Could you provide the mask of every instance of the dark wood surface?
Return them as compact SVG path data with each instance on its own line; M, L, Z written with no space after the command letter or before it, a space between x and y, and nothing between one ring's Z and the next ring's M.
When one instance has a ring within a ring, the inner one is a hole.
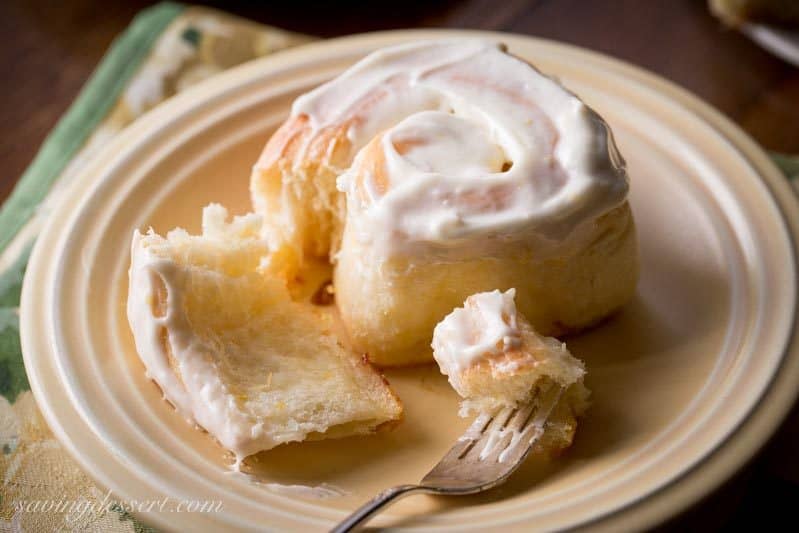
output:
M765 52L736 31L725 28L709 14L703 0L479 0L414 2L341 1L316 3L298 0L271 2L200 2L267 24L324 37L395 28L426 27L478 28L527 34L567 42L602 52L651 70L689 89L724 112L768 149L799 154L799 70ZM115 36L124 29L136 12L152 3L141 0L118 1L82 0L60 2L3 0L0 4L0 32L5 38L0 54L0 201L6 197L51 128L73 100ZM795 411L766 448L742 472L706 500L665 527L669 529L727 529L782 524L793 530L793 504L799 503L799 409Z

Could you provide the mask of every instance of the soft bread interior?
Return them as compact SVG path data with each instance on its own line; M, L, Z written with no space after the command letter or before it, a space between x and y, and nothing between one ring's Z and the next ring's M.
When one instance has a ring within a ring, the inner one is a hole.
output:
M260 219L251 215L226 222L227 212L220 206L208 206L204 212L203 235L194 237L181 230L174 230L164 238L152 232L134 238L129 314L140 353L146 364L165 357L184 390L178 393L159 382L166 396L237 455L244 456L287 442L367 433L402 416L401 404L380 374L375 371L363 357L345 348L334 333L333 314L327 309L292 299L288 284L268 268L279 269L274 261L265 268L266 247L258 236ZM139 326L143 306L160 325L160 343L148 344L146 332ZM160 349L161 354L141 353ZM147 368L152 377L159 373ZM144 278L144 287L135 282Z
M293 273L308 267L308 261L327 260L338 250L345 214L345 197L336 187L336 179L351 163L350 144L346 136L346 127L327 129L311 140L314 130L308 122L308 117L303 115L286 121L269 140L261 157L252 171L250 184L251 196L254 208L264 219L263 231L272 249L282 257L287 272Z
M585 372L583 363L571 355L564 344L555 338L539 336L532 328L527 321L522 318L520 325L522 340L520 346L501 354L491 356L468 368L455 378L450 380L464 399L462 406L465 412L480 412L491 411L504 407L514 407L531 400L542 389L546 389L551 385L575 389L575 398L588 396L582 381ZM582 389L585 393L578 393L577 389Z

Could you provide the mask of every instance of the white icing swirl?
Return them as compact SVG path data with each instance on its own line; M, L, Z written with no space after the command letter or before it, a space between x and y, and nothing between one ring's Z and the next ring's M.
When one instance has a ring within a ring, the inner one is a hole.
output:
M558 242L565 238L582 222L595 218L624 201L628 187L624 163L616 149L607 123L577 97L525 62L505 52L501 45L480 40L449 40L414 43L378 50L338 77L294 101L293 116L305 115L315 132L346 123L355 161L338 179L338 188L348 194L348 224L353 224L358 239L390 254L416 244L445 248L501 236L505 240L537 238Z
M522 341L522 334L517 323L517 312L514 300L515 296L515 289L510 289L504 292L497 290L475 294L468 297L462 308L456 308L435 327L432 344L435 359L444 374L457 381L463 371L484 361L498 360L507 351L520 348Z

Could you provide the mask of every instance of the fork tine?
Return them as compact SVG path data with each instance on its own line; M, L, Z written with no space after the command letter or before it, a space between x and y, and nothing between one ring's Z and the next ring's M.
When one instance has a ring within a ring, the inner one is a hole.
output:
M550 389L538 392L534 400L515 409L505 408L493 413L483 413L478 417L456 443L422 480L421 484L427 488L461 494L477 492L498 484L512 472L529 452L535 442L543 434L546 421L560 398L562 387L555 386Z
M544 425L528 424L508 442L507 446L492 455L488 460L494 461L501 463L513 464L523 459L530 451L538 439L540 439L544 432Z
M533 413L537 402L531 402L524 404L518 408L512 420L509 422L507 427L519 430L526 424Z
M473 446L480 438L493 419L493 415L486 413L481 413L473 422L462 436L458 440L454 446L448 451L439 463L452 462L462 458L471 450Z
M515 417L518 409L505 407L501 409L495 416L493 420L484 431L481 437L472 448L470 455L474 455L473 460L482 460L489 455L498 447L504 447L503 442L508 434L512 431L507 429L509 425Z
M504 428L515 413L516 409L515 408L505 407L498 411L494 417L491 423L484 432L485 433L496 431L498 431Z
M498 455L520 437L520 433L534 410L534 402L530 402L512 410L512 415L503 426L493 426L485 432L494 431L485 440L483 446L475 445L475 449L480 448L478 460L485 460L494 455Z
M499 462L512 464L524 458L538 439L544 434L546 424L555 407L560 400L564 390L562 387L555 386L541 394L540 393L537 409L531 411L529 417L504 448L490 458Z

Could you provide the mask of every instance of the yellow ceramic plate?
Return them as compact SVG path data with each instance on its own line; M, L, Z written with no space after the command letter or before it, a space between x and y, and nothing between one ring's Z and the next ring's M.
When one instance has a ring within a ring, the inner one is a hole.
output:
M569 341L573 352L587 363L594 404L579 428L575 446L556 462L531 459L505 487L480 497L444 499L421 496L405 500L378 518L377 524L458 530L489 528L556 529L586 525L629 528L650 525L676 513L719 484L756 451L780 422L799 389L799 356L795 337L797 201L781 175L754 143L720 114L674 85L628 65L576 48L520 36L484 33L415 31L365 35L314 44L242 66L184 93L139 121L101 154L50 219L31 260L23 293L22 329L26 368L39 405L57 436L87 472L123 499L219 500L224 509L213 513L145 513L140 518L165 529L209 528L322 530L331 526L356 505L386 486L419 481L467 425L455 415L457 399L434 367L388 373L406 405L407 420L394 432L374 437L291 445L262 454L256 468L264 483L229 474L229 459L208 435L186 424L163 400L137 359L124 313L130 236L134 228L152 226L161 233L177 225L197 231L202 206L216 200L242 213L248 209L248 172L268 136L286 115L294 97L328 79L373 49L403 41L434 37L477 36L504 41L516 53L563 81L607 118L628 161L642 257L642 274L636 299L608 323ZM316 500L297 487L323 484L345 494Z

